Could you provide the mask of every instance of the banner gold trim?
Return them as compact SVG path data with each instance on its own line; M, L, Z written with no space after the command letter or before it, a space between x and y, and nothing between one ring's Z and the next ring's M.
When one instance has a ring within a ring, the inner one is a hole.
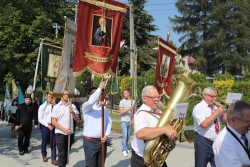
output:
M89 67L85 67L83 70L76 72L73 73L74 76L77 77L75 76L80 76L83 72L88 71L92 74L97 77L101 77L101 78L106 75L110 75L109 74L113 76L116 74L112 72L111 67L107 72L103 73L98 73L93 70Z
M63 48L56 45L51 44L46 42L43 42L43 44L48 46L52 46L56 48L62 49Z
M163 42L159 42L159 46L160 45L167 50L169 50L171 52L176 55L178 53L176 51L162 43Z
M96 62L110 62L111 61L113 56L111 54L110 57L98 57L91 54L93 53L85 52L85 56L86 58Z
M125 13L126 12L126 8L119 7L105 3L106 2L102 2L95 0L82 0L80 1L85 2L96 6L105 8L111 10L117 11Z
M169 84L165 83L160 83L157 79L157 83L158 87L163 88L164 88Z

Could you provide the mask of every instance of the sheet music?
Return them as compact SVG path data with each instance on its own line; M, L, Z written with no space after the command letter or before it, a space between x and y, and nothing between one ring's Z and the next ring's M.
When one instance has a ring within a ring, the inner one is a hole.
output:
M186 116L188 105L188 103L180 103L178 104L177 104L174 110L173 119L177 119L181 116L183 118L187 117Z
M227 94L226 103L229 104L230 104L234 101L241 100L241 99L243 95L244 94L238 93L234 93L228 92Z

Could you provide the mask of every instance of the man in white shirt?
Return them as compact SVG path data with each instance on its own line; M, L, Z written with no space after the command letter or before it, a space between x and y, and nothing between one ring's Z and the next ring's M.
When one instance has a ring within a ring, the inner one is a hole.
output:
M131 99L130 95L130 91L127 89L126 88L123 92L123 96L124 98L120 101L119 106L119 111L121 115L121 122L122 136L122 140L121 142L122 146L122 150L123 156L127 157L128 156L128 152L132 151L131 150L129 143L130 135L132 120L133 112L134 100Z
M244 101L239 100L241 101L237 101L230 106L227 112L227 125L219 134L214 142L213 146L213 150L215 159L216 167L250 167L250 154L249 150L250 136L249 130L250 126L250 104Z
M215 167L214 157L212 147L213 142L219 132L220 128L220 124L221 122L225 123L226 121L226 113L223 113L224 109L220 106L216 106L215 107L214 102L217 98L217 92L214 88L210 87L203 89L203 97L202 101L195 106L193 110L194 125L195 135L194 147L195 149L195 167L207 167L208 162L210 162L211 167Z
M56 165L57 165L56 156L56 148L55 129L53 125L52 127L51 120L52 106L53 92L47 92L46 95L46 102L42 104L39 108L38 113L38 120L40 123L41 134L42 136L41 151L43 159L43 162L48 162L47 153L46 148L48 144L50 144L51 152L51 164Z
M66 89L63 93L63 97L62 97L60 102L53 107L52 114L52 125L55 126L56 141L56 145L58 150L58 166L61 167L65 167L67 162L68 146L68 135L70 135L70 147L72 146L73 140L73 119L78 122L79 120L79 112L74 104L72 104L68 101L69 99L69 94L67 90Z
M97 89L92 88L91 91L89 99L82 105L83 118L84 122L83 136L84 146L83 144L85 155L85 161L86 167L101 167L102 165L102 143L104 143L104 158L106 158L107 148L107 141L108 137L111 133L112 122L108 111L106 107L104 107L104 135L102 138L102 107L100 99L101 97L102 89L104 89L105 83L106 82L102 80L99 84L99 85Z
M176 139L177 135L177 133L173 127L169 125L168 125L161 127L156 127L160 117L158 114L162 112L158 109L158 103L160 102L160 98L159 94L157 90L154 86L146 86L142 91L142 99L143 103L134 116L134 135L133 140L131 144L132 148L131 167L145 167L143 156L143 151L145 146L145 142L151 140L152 140L162 135L166 135L167 136L171 139ZM168 166L164 162L163 167L164 167Z

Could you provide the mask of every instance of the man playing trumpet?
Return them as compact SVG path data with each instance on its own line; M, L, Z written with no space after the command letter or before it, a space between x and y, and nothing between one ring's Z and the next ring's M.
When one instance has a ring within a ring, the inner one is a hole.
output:
M209 161L211 166L211 167L215 167L214 155L213 153L212 146L214 141L220 130L220 124L221 122L226 123L226 114L224 111L223 113L224 109L218 102L216 106L215 104L215 100L217 99L217 92L214 88L210 87L208 87L203 90L203 97L202 101L195 106L193 110L194 125L195 135L194 147L195 149L195 167L206 167Z

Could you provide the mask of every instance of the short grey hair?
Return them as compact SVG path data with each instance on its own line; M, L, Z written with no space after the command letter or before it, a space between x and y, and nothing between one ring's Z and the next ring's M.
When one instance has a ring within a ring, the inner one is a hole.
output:
M148 92L148 90L152 89L156 89L157 90L155 86L149 85L145 87L144 87L142 91L141 98L142 96L142 102L143 100L143 96L147 96Z
M203 95L204 97L206 93L207 95L207 93L212 91L213 92L217 94L217 92L215 88L212 87L208 87L203 90Z
M243 110L248 109L250 109L250 104L247 102L242 100L238 100L240 101L233 102L229 107L227 111L227 117L230 118L232 116L234 116L238 118L243 118Z

